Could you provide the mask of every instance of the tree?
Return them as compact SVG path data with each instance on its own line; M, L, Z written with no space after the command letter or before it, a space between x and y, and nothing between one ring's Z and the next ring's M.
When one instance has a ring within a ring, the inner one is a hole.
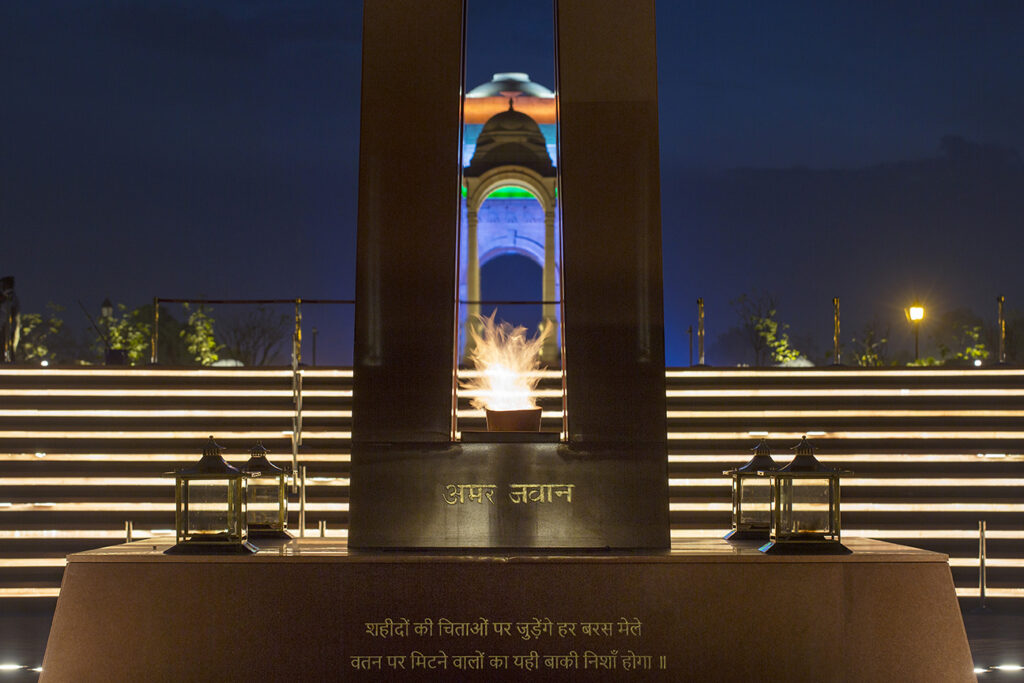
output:
M237 360L248 366L262 366L280 362L280 353L284 344L290 337L292 318L286 314L278 313L267 307L261 305L244 315L227 319L220 327L220 337L224 343L225 355Z
M21 315L21 341L16 351L16 362L40 362L44 360L51 363L76 361L82 350L70 329L66 327L60 315L64 309L57 304L47 303L47 314L25 313Z
M931 337L939 350L940 364L959 365L973 364L977 360L986 360L990 354L984 338L986 334L983 320L968 309L957 309L938 315L932 324Z
M116 308L118 313L107 318L102 318L97 322L100 328L107 337L110 349L121 350L125 351L129 364L136 365L146 362L149 358L151 349L151 315L147 318L141 309L135 309L128 312L126 305L118 303ZM96 345L105 350L102 339L96 339Z
M184 341L191 360L203 366L211 365L219 359L218 351L225 346L216 341L214 333L214 321L202 305L197 309L192 311L187 303L182 306L189 315L186 322L179 333L179 337Z
M876 320L866 324L860 337L852 339L852 354L855 364L862 367L881 367L888 364L887 355L889 330L888 325L880 334L880 323Z
M744 294L730 303L740 320L740 326L754 354L754 366L764 366L770 363L779 364L798 360L802 354L792 346L787 331L789 326L776 320L777 310L774 295L762 293L754 297Z

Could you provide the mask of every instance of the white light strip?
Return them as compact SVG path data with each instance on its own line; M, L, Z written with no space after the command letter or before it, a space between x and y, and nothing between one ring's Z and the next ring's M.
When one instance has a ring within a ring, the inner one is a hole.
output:
M172 502L165 503L159 502L98 502L74 501L72 502L0 503L0 515L12 512L120 512L174 512L176 505ZM306 511L337 512L343 512L348 511L350 505L346 502L306 502Z
M457 415L458 419L473 418L485 419L486 415L484 410L458 410ZM561 410L551 410L549 411L542 411L542 418L555 418L560 419L564 416ZM303 411L303 415L305 416L305 411Z
M15 439L200 439L205 440L211 435L211 429L197 431L36 431L22 430L0 431L0 438ZM290 435L290 431L275 430L267 431L229 431L213 430L218 439L233 439L266 440L278 439ZM321 431L303 428L302 435L303 440L312 439L331 439L350 440L351 431Z
M974 396L987 397L1024 396L1024 389L940 388L870 388L763 389L755 388L733 389L670 389L666 391L667 398L708 398L809 397L942 397L961 397Z
M295 410L178 410L174 409L158 410L109 409L57 410L0 410L0 418L291 418L295 416ZM303 418L351 418L352 414L350 410L331 410L303 409Z
M915 503L884 503L842 502L842 512L910 512L941 513L945 514L961 512L990 512L997 513L1024 512L1024 503L959 503L955 502ZM692 503L686 502L670 502L669 509L673 512L696 511L708 512L731 511L731 503L717 502Z
M698 370L684 369L670 369L666 371L666 377L673 378L699 379L708 377L723 378L750 377L767 378L790 377L802 377L854 379L864 377L911 377L918 378L941 377L991 377L1024 375L1024 369L992 368L976 368L974 369L903 369L869 370L852 369L834 370L815 370L811 369L785 370L702 369Z
M979 431L837 431L824 433L818 438L839 439L868 439L877 441L891 439L971 439L978 440L989 439L1024 439L1024 431L983 430ZM751 437L750 432L668 432L668 440L740 440L749 441ZM773 431L764 433L765 438L778 439L791 439L795 441L806 435L808 431Z
M0 486L8 487L23 486L77 486L173 486L175 482L174 477L109 477L97 476L93 477L12 477L0 478ZM349 486L349 479L345 477L328 477L307 475L307 486L325 486L340 487Z
M0 558L0 568L32 568L55 567L64 567L66 564L66 558Z
M11 588L0 587L0 599L5 598L53 598L58 597L60 591L59 587L44 588Z
M998 588L986 587L986 596L989 598L1024 598L1024 588ZM980 593L980 589L976 587L960 588L956 588L956 597L979 597Z
M213 378L224 379L239 377L254 378L290 378L293 374L290 369L229 369L221 370L199 369L152 369L141 367L102 368L81 367L77 368L18 368L0 369L0 377L8 376L13 377L21 376L26 377L148 377L152 378L169 377Z
M111 389L0 389L0 397L146 397L199 399L204 398L235 398L239 399L292 398L294 393L289 389L151 389ZM302 392L303 398L352 398L352 390L331 390L309 389Z
M777 419L792 418L813 419L836 418L1013 418L1024 417L1024 410L971 410L967 409L951 410L890 410L882 409L860 410L851 409L817 410L667 410L667 419Z
M30 462L42 460L68 462L109 462L120 463L161 462L194 462L199 456L198 451L182 454L140 454L122 453L118 454L70 453L0 453L0 462ZM350 453L303 453L300 458L304 462L326 462L341 463L350 462ZM242 462L241 456L225 456L229 462L235 461ZM282 460L284 454L272 454L270 456L271 461Z
M1024 558L990 558L986 557L986 567L1001 567L1024 568ZM949 565L952 567L979 567L979 560L976 556L968 558L949 558Z
M874 478L850 476L842 478L842 487L948 487L957 486L1019 487L1024 486L1024 478L972 478L968 477L948 478L910 478L904 477L882 478ZM670 477L668 481L670 487L713 486L731 486L731 476L707 476L709 477L677 478Z
M978 462L979 458L995 457L996 455L978 454L875 454L821 455L815 454L816 459L825 462L888 462L911 463L948 462ZM668 462L680 464L707 462L721 463L730 466L745 463L750 457L746 455L706 455L668 454ZM1024 460L1024 455L1018 454L998 454L1000 461L1011 460ZM777 462L785 462L789 459L773 455Z

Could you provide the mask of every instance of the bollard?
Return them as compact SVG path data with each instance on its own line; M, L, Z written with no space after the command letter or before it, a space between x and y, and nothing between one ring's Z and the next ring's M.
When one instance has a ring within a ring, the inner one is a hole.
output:
M326 524L326 520L319 520L319 527L320 537L326 537L326 531L327 527Z
M125 531L126 543L130 543L133 542L133 524L130 520L125 522Z

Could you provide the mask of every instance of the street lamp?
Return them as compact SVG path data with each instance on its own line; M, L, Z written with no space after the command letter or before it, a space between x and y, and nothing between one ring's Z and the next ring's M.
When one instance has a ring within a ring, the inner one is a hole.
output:
M919 360L919 336L920 326L925 314L925 308L917 301L905 310L907 318L913 326L915 343L915 361Z
M108 320L112 317L113 313L113 306L109 298L105 298L101 305L101 309L100 310L102 318Z

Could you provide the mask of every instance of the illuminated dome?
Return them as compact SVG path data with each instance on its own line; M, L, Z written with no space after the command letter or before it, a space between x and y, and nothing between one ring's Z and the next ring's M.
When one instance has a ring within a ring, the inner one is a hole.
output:
M469 176L477 176L497 166L514 165L528 167L543 176L554 176L555 172L547 148L546 140L537 123L529 116L514 109L513 101L509 99L509 109L493 116L486 122L477 139L475 151L471 162L464 172Z
M467 98L495 97L500 96L509 97L519 95L531 97L554 98L554 93L544 86L530 81L528 74L520 72L495 73L491 82L483 84L474 88L467 94Z

